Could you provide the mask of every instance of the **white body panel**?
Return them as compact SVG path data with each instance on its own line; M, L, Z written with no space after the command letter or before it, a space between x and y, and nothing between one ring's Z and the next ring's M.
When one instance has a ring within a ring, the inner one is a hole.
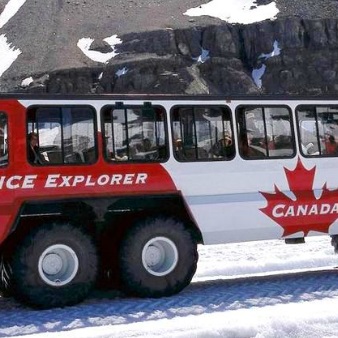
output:
M182 193L202 233L205 244L211 244L281 238L283 234L283 228L259 210L267 206L267 201L260 192L267 192L274 193L275 184L285 195L293 196L283 168L293 170L296 166L299 157L307 169L317 166L313 187L316 194L320 196L324 184L327 183L327 187L332 190L338 188L338 158L304 158L298 151L294 158L288 159L244 160L238 154L238 148L236 157L232 161L187 163L179 163L172 158L164 166L169 172L177 186ZM270 105L285 105L284 101L267 101L261 102L251 101L244 101L246 105L255 105L259 104ZM329 227L329 234L338 234L338 222L336 221ZM294 111L295 107L305 101L291 101L288 105ZM244 102L233 102L227 106L231 106L233 115L237 105ZM306 101L306 104L324 104L324 101ZM299 232L287 237L303 237L305 233ZM308 235L316 235L321 234L312 230ZM298 144L297 134L295 131L295 139ZM329 103L338 105L338 101Z

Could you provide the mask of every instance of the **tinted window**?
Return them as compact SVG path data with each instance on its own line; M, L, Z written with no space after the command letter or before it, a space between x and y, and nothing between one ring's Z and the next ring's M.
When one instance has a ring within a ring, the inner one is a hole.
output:
M297 108L296 113L298 124L298 128L301 148L301 152L306 156L338 156L338 148L337 144L338 140L338 107L332 106L321 106L305 105Z
M204 161L229 160L233 158L235 154L231 117L230 110L224 107L192 106L184 106L180 107L175 107L172 111L172 123L174 156L179 161Z
M97 154L95 138L95 111L89 107L36 107L28 110L28 135L27 140L28 160L33 164L47 165L60 164L82 164L95 162L97 158ZM33 140L34 147L31 145Z
M131 161L152 162L160 162L167 159L167 151L165 113L164 107L143 106L117 107L105 107L102 112L103 122L103 129L105 144L105 153L107 161L120 161L127 162Z
M248 107L242 106L237 109L237 116L239 140L239 148L241 156L245 159L260 159L281 157L286 158L294 156L295 148L291 122L291 113L289 109L285 107Z

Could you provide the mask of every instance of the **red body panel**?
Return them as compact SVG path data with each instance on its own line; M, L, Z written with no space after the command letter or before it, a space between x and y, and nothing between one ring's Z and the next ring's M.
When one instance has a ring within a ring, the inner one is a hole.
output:
M135 164L116 162L109 163L102 158L102 138L99 132L97 141L99 157L97 163L89 165L68 165L38 166L29 164L27 160L26 139L26 109L17 100L1 101L1 110L8 115L8 136L9 162L8 166L0 168L0 244L4 240L9 232L23 202L28 201L61 199L79 197L90 197L122 195L147 194L153 194L177 192L175 185L167 171L158 163L141 163Z

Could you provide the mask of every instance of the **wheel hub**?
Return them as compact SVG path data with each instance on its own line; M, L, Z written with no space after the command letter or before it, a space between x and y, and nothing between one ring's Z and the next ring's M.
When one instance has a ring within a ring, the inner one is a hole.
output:
M173 271L178 263L178 251L176 246L174 242L168 238L160 236L162 237L156 237L148 241L143 248L142 255L142 262L144 267L151 275L158 276L163 276L167 275L172 271Z
M45 273L49 275L54 275L60 272L62 268L63 264L62 259L58 254L53 253L46 255L43 259L42 264L42 268Z
M69 283L73 280L77 273L79 269L79 261L77 256L74 250L70 247L66 245L62 244L56 244L46 248L39 258L38 267L39 275L43 281L47 284L51 286L61 286L65 285Z
M157 247L152 245L148 247L146 251L145 258L146 264L150 267L156 266L156 265L160 263L162 256L161 250Z

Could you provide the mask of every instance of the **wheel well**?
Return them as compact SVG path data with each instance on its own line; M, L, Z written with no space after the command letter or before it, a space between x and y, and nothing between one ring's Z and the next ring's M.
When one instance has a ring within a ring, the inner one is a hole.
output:
M181 195L179 194L166 194L163 195L123 196L93 198L71 199L25 202L22 206L17 221L12 229L12 237L18 236L18 232L25 234L33 228L49 222L67 222L77 226L94 231L93 235L106 227L110 228L112 227L119 232L126 230L133 222L136 218L159 215L178 218L189 228L198 243L203 243L202 235Z
M135 197L131 196L120 198L113 203L109 208L107 213L105 216L105 226L109 228L113 225L115 231L123 235L135 222L137 220L141 218L161 216L164 217L174 217L180 220L192 234L197 243L203 243L202 235L199 229L189 211L181 195L177 194L171 195L154 195L139 197Z
M15 229L11 233L5 240L2 244L1 247L0 253L4 253L6 255L11 255L16 248L18 244L20 244L31 232L40 227L49 224L57 223L58 224L62 224L69 223L76 227L76 224L68 219L67 218L57 217L44 216L42 217L20 218L16 225ZM94 238L92 227L88 225L87 227L80 227L87 233Z
M28 219L19 219L17 222L15 227L10 234L1 245L1 251L4 255L9 257L12 256L12 255L18 244L22 242L25 237L34 229L39 226L43 223L43 219L33 221Z
M1 252L9 256L20 242L33 230L43 225L54 223L69 223L75 226L77 226L88 232L93 236L94 215L90 207L81 201L77 200L60 200L55 201L26 202L20 207L20 212L14 225L13 226L9 235L1 245Z

